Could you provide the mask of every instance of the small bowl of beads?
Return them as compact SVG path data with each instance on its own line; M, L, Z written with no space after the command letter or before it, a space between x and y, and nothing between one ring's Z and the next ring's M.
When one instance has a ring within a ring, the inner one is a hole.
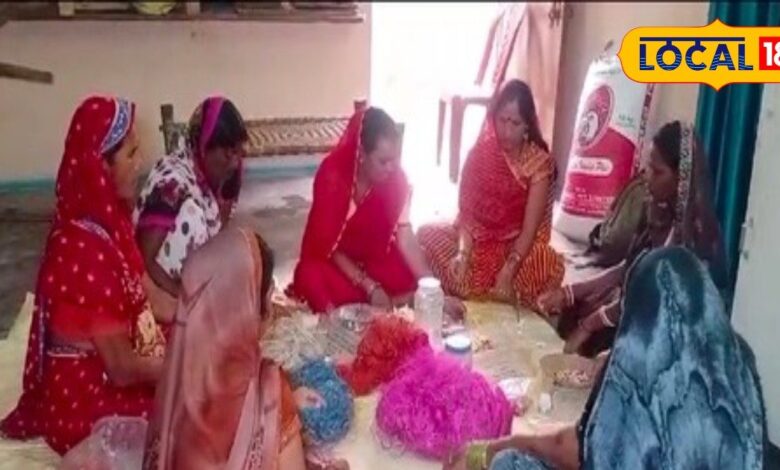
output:
M354 332L362 332L368 325L375 315L380 312L376 308L366 304L350 304L338 308L334 313L334 318L338 320L344 328Z
M557 353L541 357L540 364L544 377L546 383L557 387L573 389L583 389L590 388L593 384L595 372L595 362L587 358L574 354L567 354Z

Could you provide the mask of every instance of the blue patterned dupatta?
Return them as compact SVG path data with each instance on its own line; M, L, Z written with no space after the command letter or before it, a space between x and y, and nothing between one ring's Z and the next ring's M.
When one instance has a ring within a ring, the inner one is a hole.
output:
M655 250L642 258L629 275L621 321L610 357L580 423L581 468L589 469L762 469L765 432L763 404L752 352L731 327L722 299L706 267L692 252L680 246Z
M580 468L587 470L701 470L762 470L766 438L765 417L759 381L752 352L742 338L732 329L719 292L705 264L688 249L678 246L657 249L640 258L628 276L621 321L610 357L589 399L577 430L580 444ZM552 467L534 456L514 450L498 453L491 463L491 470L547 470Z

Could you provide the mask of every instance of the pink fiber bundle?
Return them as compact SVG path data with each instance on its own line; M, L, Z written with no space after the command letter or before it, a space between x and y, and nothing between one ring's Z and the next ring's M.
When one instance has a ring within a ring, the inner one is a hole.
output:
M465 368L456 360L443 354L436 355L428 348L419 351L412 356L385 387L377 409L376 419L381 436L425 457L443 459L451 452L456 452L471 440L492 439L506 435L511 431L512 410L511 405L499 387L491 384L481 375Z

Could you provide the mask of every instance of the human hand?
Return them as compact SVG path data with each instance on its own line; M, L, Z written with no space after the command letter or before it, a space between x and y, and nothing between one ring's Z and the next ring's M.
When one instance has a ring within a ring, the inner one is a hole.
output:
M513 283L516 271L511 262L507 262L497 275L495 283L490 293L496 298L503 301L511 301L514 291Z
M457 284L465 278L468 267L469 256L466 252L460 251L451 261L449 265L449 270L451 275Z
M549 316L556 315L561 313L567 305L567 295L564 288L556 288L543 293L537 298L537 308L542 315Z
M376 307L383 309L390 310L394 307L391 299L384 289L383 289L377 285L371 292L369 298L370 304Z

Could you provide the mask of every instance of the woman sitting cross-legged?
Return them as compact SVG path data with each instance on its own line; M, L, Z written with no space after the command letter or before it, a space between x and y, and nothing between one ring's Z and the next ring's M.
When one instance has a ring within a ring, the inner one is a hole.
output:
M291 296L305 301L314 312L323 313L349 303L368 303L385 309L409 303L417 286L418 279L431 274L408 220L411 190L400 164L401 140L396 123L381 109L372 107L355 113L337 145L324 160L315 177L312 208L306 225L299 262L295 270L294 280L288 291ZM464 306L455 299L446 298L445 310L451 317L462 316Z
M657 249L643 257L628 275L623 313L611 353L603 363L585 409L577 424L543 435L515 436L491 442L474 444L444 465L446 470L587 469L619 470L626 469L762 469L766 438L764 407L753 355L749 347L733 329L725 312L722 298L706 266L688 249L678 246Z
M520 80L511 80L504 85L491 105L481 133L466 162L459 194L459 212L455 225L431 225L422 227L417 234L421 245L436 275L441 278L446 292L466 299L490 299L532 306L541 292L560 286L564 273L563 257L550 246L552 207L555 164L541 135L531 89Z
M23 393L15 410L1 422L0 431L6 438L25 439L42 436L56 452L63 454L88 435L94 423L103 417L117 415L145 417L151 410L155 385L162 369L164 338L153 317L148 299L158 306L159 293L144 272L144 264L133 237L131 210L138 174L142 159L138 151L139 142L134 129L135 107L130 102L116 98L95 96L87 99L79 106L72 118L56 183L56 209L53 225L47 241L37 283L34 309L23 378Z

